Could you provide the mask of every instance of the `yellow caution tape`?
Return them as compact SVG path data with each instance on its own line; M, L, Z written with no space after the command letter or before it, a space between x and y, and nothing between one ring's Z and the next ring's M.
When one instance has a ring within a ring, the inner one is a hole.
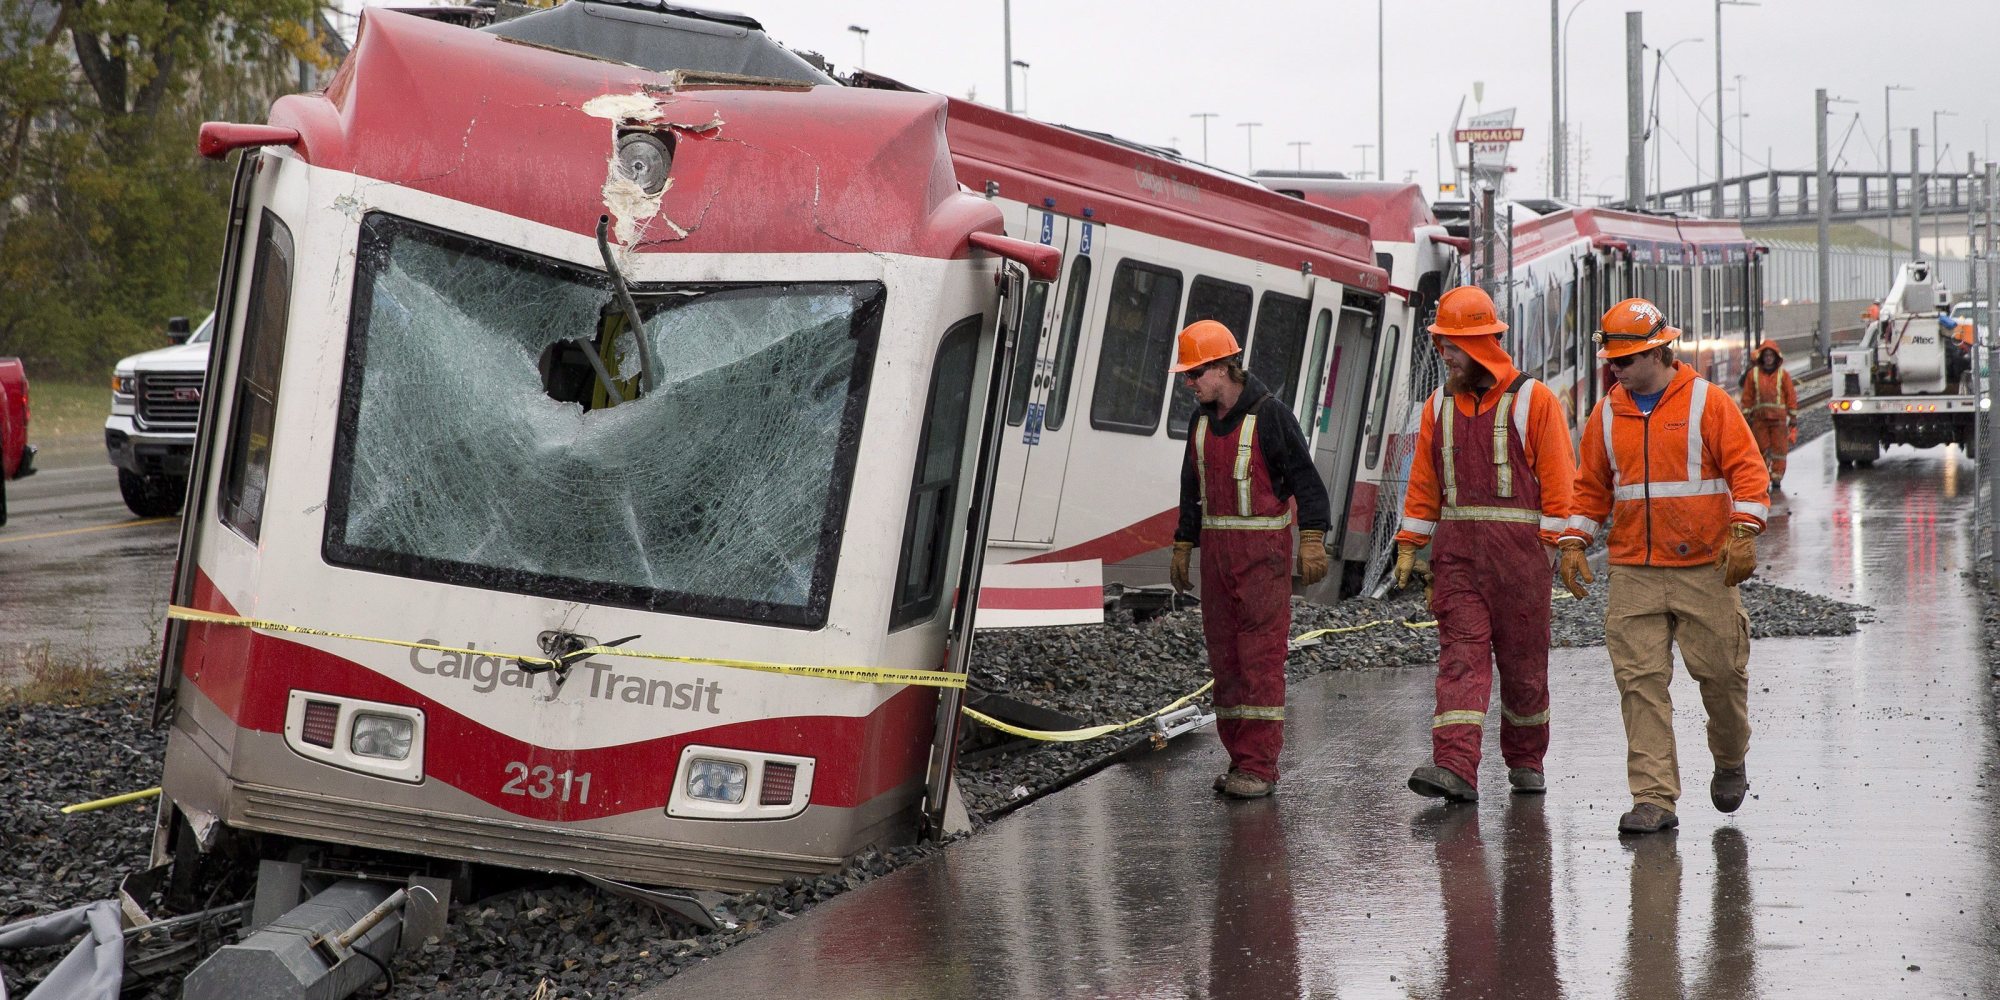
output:
M966 685L965 675L940 671L850 666L797 665L712 657L682 656L625 649L621 647L590 646L570 655L575 660L601 655L667 662L712 665L761 672L868 683L963 689ZM489 649L481 650L434 643L364 636L176 606L169 606L168 618L192 622L243 627L259 630L291 633L433 651L507 658L530 664L557 666L559 661L545 656L512 654Z
M157 797L161 792L161 788L156 786L151 788L62 807L59 812L66 815L97 810Z
M1400 624L1409 629L1436 628L1436 621L1415 622L1384 620L1375 620L1352 626L1314 630L1291 639L1291 644L1295 647L1301 644L1317 640L1323 636L1357 632L1388 624Z
M1081 742L1135 727L1184 706L1212 688L1213 680L1198 689L1147 715L1121 723L1109 724L1064 731L1033 730L1017 727L968 708L961 708L962 713L988 726L1019 737L1049 742Z

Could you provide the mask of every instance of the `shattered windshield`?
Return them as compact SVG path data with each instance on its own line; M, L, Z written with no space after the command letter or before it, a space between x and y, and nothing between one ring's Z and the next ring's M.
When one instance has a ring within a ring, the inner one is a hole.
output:
M651 367L640 379L640 354L601 273L543 260L378 213L364 221L325 539L326 558L333 563L421 578L564 599L807 626L823 624L884 295L876 282L634 285Z

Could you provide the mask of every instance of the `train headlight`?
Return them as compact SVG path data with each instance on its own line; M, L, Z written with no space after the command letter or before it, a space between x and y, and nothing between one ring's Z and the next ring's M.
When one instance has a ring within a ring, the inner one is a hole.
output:
M748 767L743 763L702 758L691 761L688 771L686 791L691 798L715 802L735 804L744 800L748 782Z
M353 719L349 743L351 752L359 756L401 761L409 758L414 736L414 723L411 718L358 712Z

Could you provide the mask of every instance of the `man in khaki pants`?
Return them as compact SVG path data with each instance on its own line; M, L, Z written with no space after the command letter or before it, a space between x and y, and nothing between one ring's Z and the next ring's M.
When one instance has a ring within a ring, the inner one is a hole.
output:
M1651 302L1628 298L1604 314L1596 338L1619 383L1596 407L1583 427L1572 518L1559 544L1561 581L1580 599L1594 580L1583 553L1588 541L1608 519L1611 577L1605 629L1628 740L1628 778L1634 806L1617 821L1620 834L1644 834L1675 827L1680 786L1669 692L1675 643L1702 693L1715 769L1710 788L1712 803L1722 812L1734 812L1747 792L1749 622L1735 587L1755 569L1755 541L1768 511L1769 476L1749 427L1729 394L1673 360L1670 342L1680 335Z

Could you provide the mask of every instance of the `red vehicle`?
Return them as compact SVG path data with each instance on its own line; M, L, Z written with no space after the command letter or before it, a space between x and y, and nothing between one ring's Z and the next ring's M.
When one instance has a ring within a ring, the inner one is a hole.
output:
M7 520L6 481L31 475L35 471L33 463L36 449L27 442L29 415L29 391L24 365L16 358L0 358L0 526Z

